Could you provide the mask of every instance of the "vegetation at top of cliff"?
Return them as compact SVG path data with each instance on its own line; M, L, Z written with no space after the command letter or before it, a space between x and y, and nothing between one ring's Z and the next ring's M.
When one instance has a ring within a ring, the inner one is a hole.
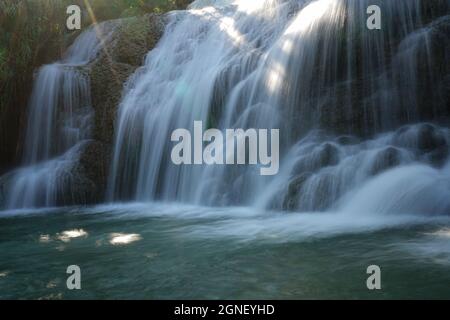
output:
M143 14L151 12L161 12L186 7L190 1L184 0L1 0L0 8L0 105L6 103L6 99L22 87L23 82L27 81L33 69L41 64L49 62L58 58L73 36L65 27L67 5L78 4L84 12L83 25L88 25L93 22L87 13L87 6L91 7L95 17L98 21Z

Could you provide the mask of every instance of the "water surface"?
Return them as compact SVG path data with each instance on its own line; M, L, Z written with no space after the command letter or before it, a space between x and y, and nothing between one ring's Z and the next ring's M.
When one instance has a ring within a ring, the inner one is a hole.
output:
M435 298L450 298L450 219L443 217L433 218L407 215L387 216L364 214L327 213L295 214L257 211L249 208L212 208L182 205L168 205L155 203L81 208L47 209L36 211L2 212L0 223L0 298L51 299L301 299L324 298L328 299ZM382 291L369 291L366 286L366 268L374 263L382 268ZM82 276L82 290L71 291L66 288L66 268L72 264L80 265Z

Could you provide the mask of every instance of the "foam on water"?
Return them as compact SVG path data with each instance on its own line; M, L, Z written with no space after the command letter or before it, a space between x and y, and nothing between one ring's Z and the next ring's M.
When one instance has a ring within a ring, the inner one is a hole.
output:
M333 237L346 234L374 232L382 229L431 224L450 224L449 218L445 216L428 217L423 215L405 214L391 214L387 216L369 212L350 212L338 211L319 213L315 212L307 213L288 213L277 211L266 211L248 207L204 207L185 204L150 203L134 203L132 204L113 204L83 209L79 208L67 209L71 214L83 214L94 215L105 222L119 220L126 221L144 219L152 219L174 223L178 236L196 239L208 239L212 240L227 239L239 241L261 241L272 243L307 241L315 239Z

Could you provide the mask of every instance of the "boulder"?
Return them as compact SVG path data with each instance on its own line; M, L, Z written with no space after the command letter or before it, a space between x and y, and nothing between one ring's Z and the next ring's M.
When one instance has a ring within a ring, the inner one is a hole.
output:
M393 168L401 163L401 152L396 147L389 146L377 153L374 160L373 160L371 168L369 170L369 174L373 176L377 175L389 169Z
M321 169L329 166L333 166L338 164L340 160L339 149L336 145L328 142L326 142L319 146L314 149L308 156L302 157L294 167L291 174L296 175L301 174L307 172L315 172Z

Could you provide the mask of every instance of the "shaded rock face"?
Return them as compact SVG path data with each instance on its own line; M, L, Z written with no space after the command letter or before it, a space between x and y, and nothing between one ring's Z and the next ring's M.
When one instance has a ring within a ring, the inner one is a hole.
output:
M393 141L396 147L412 149L417 156L422 160L430 163L437 167L443 166L448 156L450 145L448 135L440 128L432 124L427 123L416 126L408 126L398 129L395 134Z
M84 204L94 204L103 201L104 197L104 192L106 184L107 167L105 165L105 161L101 160L106 158L103 146L98 141L89 141L86 144L80 154L79 158L74 164L71 170L72 175L78 178L77 182L74 186L72 192L75 196L74 198L64 199L65 192L61 195L65 205Z
M98 202L104 200L104 195L108 173L112 146L114 139L114 128L117 110L121 100L123 90L128 78L143 64L146 54L156 45L164 30L164 16L151 14L146 16L119 20L112 39L107 43L97 59L90 64L85 70L90 77L92 102L95 113L93 135L94 142L87 147L81 157L79 169L95 183L97 195L94 199Z
M283 200L283 204L282 206L283 210L292 211L297 210L300 206L299 201L300 193L305 182L310 178L311 174L309 173L304 173L291 180L289 184L287 192Z
M7 195L7 190L9 189L10 185L10 181L12 178L12 174L6 174L0 177L0 209L4 209L3 208L6 203Z
M377 154L375 158L372 166L370 169L369 175L373 175L374 176L379 174L389 169L401 164L401 152L394 147L390 146L381 151Z
M448 14L448 13L450 9L450 2L447 0L423 0L425 1L421 1L421 5L422 19L424 23L430 22L431 21L437 17L439 17Z
M302 159L297 163L292 171L292 174L299 174L305 172L314 172L321 169L325 167L337 165L339 162L339 150L337 146L327 142L312 151L310 155Z
M143 17L124 19L119 22L112 40L106 44L104 49L96 60L89 66L88 73L91 79L91 89L93 104L96 114L95 118L94 139L106 144L111 144L114 137L114 123L116 116L117 108L120 102L125 84L127 80L139 66L143 65L145 56L157 43L163 32L164 26L164 17L157 15L148 15Z
M26 121L24 121L26 112L25 112L28 101L28 95L30 94L32 85L32 78L31 75L29 80L20 88L17 88L17 93L12 97L12 100L9 105L4 105L0 102L0 175L1 175L11 169L17 162L20 151L20 143L22 139L22 133L21 131L25 126Z

